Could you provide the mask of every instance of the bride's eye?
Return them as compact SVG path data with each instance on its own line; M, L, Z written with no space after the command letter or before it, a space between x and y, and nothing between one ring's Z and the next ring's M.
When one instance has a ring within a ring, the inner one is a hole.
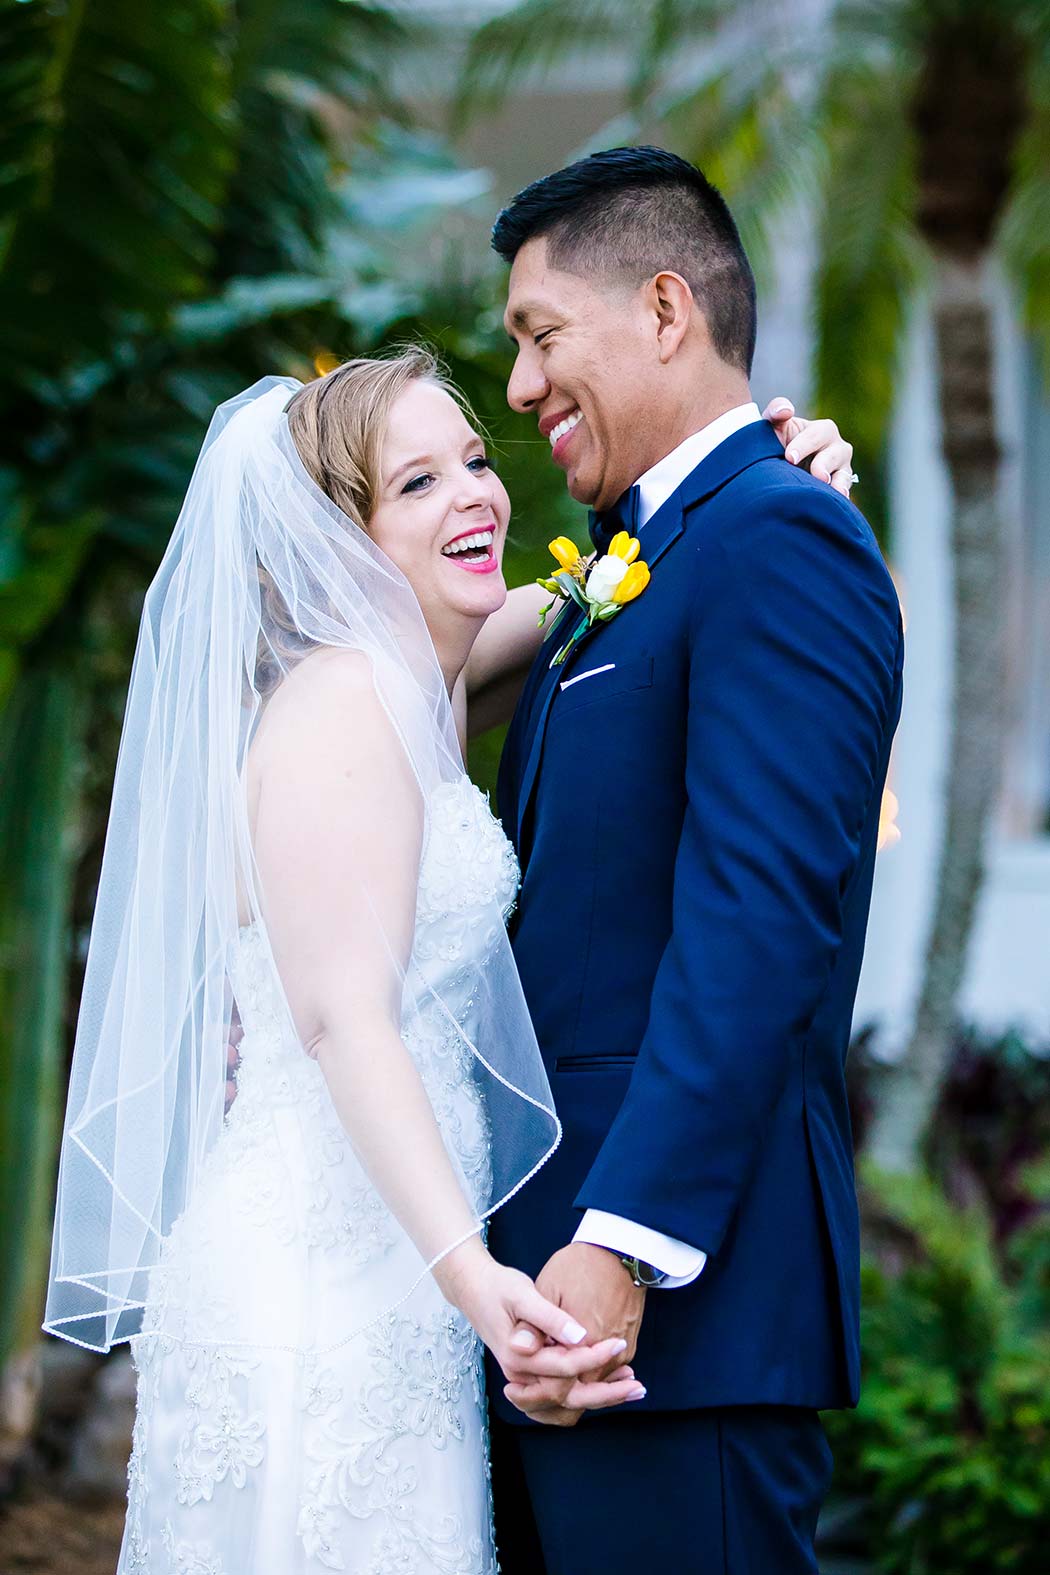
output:
M407 482L402 489L402 494L422 491L426 483L434 479L431 473L423 473Z
M495 470L496 466L495 461L487 455L479 455L468 461L468 468L476 468L479 473L485 470Z

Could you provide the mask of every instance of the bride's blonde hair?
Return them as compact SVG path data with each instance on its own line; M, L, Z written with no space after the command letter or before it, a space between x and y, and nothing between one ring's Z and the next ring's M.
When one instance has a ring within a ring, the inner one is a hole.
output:
M305 470L317 486L356 524L367 531L380 496L382 450L391 411L401 393L415 381L425 380L448 392L472 423L475 419L464 397L451 382L434 353L421 345L406 345L383 357L350 359L297 391L286 406L289 431ZM263 625L270 631L265 650L261 642L256 679L263 694L273 687L279 676L281 659L302 652L297 624L262 564L258 568L263 605ZM275 650L282 632L289 635L288 650Z
M290 433L306 470L317 485L356 523L366 530L377 505L381 484L381 455L390 413L398 397L413 382L424 379L442 388L463 406L462 396L450 383L434 354L423 346L409 345L383 358L363 358L347 361L304 387L288 402L287 413Z

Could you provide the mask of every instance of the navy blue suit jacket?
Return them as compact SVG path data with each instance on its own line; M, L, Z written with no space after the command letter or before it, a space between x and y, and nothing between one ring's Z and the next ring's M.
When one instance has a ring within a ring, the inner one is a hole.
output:
M704 1249L710 1261L692 1286L650 1293L635 1368L649 1392L643 1406L656 1410L765 1403L825 1408L855 1403L858 1390L859 1228L844 1069L868 912L883 786L901 702L903 643L897 595L869 526L851 502L786 462L774 432L763 422L737 432L705 459L640 532L653 579L639 599L585 636L561 669L548 664L578 615L567 608L532 670L509 733L499 776L499 810L521 858L523 883L512 931L515 955L565 1131L561 1148L528 1186L493 1218L490 1241L496 1256L535 1275L591 1206L621 1215ZM523 1421L495 1387L501 1415Z

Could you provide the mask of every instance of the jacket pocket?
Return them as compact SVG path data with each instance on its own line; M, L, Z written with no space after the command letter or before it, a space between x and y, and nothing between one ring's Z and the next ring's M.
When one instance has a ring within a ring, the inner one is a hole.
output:
M630 657L624 661L606 666L599 663L590 673L584 666L575 682L571 669L565 681L567 687L558 691L554 697L551 714L551 723L582 706L602 701L632 691L652 688L654 661L652 655Z
M563 1056L556 1059L554 1069L556 1073L565 1073L593 1071L624 1068L633 1068L637 1056L627 1053L622 1054L574 1055Z

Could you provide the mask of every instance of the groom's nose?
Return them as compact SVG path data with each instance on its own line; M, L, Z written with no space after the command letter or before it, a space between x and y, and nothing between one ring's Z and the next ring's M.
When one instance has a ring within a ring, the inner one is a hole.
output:
M529 413L545 399L550 390L550 385L545 375L538 352L532 346L519 349L508 384L507 393L508 402L512 408L521 413Z

